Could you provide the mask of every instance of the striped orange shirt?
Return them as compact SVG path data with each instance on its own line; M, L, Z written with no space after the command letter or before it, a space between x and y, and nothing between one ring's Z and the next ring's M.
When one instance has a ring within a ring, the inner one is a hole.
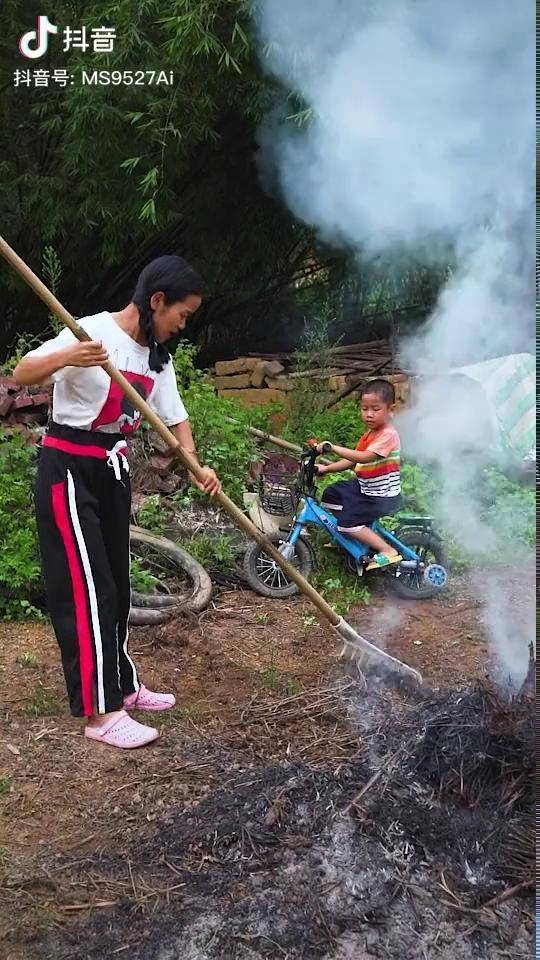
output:
M377 430L369 431L361 437L355 449L359 451L366 451L373 452L373 459L366 463L358 463L355 467L355 472L359 482L361 492L366 495L381 497L395 497L401 493L400 472L400 440L399 435L393 426L387 425Z

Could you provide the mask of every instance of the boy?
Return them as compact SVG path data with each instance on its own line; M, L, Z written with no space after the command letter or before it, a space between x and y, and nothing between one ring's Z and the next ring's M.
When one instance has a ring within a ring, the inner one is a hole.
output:
M339 530L369 546L375 554L367 569L382 567L402 560L396 550L370 528L374 520L397 511L402 503L400 479L400 437L391 422L391 413L395 398L394 386L388 381L379 378L369 381L364 387L361 394L361 416L368 430L360 439L354 450L330 444L330 452L344 458L334 463L317 467L319 475L354 469L356 478L332 484L324 490L321 505L339 513ZM318 452L323 453L322 443L317 446ZM327 442L324 451L329 450Z

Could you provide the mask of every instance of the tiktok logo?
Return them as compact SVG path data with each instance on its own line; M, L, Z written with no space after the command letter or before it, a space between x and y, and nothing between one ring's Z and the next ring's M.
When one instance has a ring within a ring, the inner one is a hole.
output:
M31 59L38 59L46 53L48 46L48 34L58 34L58 27L50 22L47 16L38 15L38 29L26 32L20 39L19 44L19 49L22 55Z

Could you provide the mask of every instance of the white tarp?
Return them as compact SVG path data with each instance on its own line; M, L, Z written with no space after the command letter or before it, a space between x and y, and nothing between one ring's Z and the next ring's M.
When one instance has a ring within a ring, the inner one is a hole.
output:
M534 355L522 353L497 358L452 370L450 374L460 374L469 378L480 384L488 401L492 419L494 441L501 450L506 450L523 459L536 459L536 363Z

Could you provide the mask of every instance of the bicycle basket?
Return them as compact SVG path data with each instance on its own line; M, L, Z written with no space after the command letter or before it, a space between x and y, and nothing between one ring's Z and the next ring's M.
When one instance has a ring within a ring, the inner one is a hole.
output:
M261 477L259 483L259 499L262 507L265 512L271 515L278 516L289 516L295 513L299 498L298 494L295 488L295 477L290 477L281 476L278 482Z

